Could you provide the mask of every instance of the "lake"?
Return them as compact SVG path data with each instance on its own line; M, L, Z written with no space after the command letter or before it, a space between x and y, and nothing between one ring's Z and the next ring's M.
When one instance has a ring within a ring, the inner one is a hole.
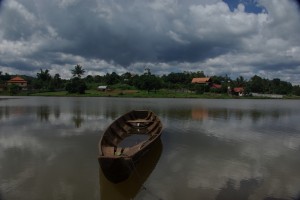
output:
M200 199L210 200L237 199L251 199L277 200L300 199L300 100L238 100L188 99L159 99L76 97L0 97L0 200L79 200L86 199L90 200L127 199L131 198L144 200L161 199L165 200ZM152 109L161 119L164 126L160 144L140 163L132 177L120 184L113 184L106 180L101 171L97 160L98 152L98 143L106 127L118 117L131 109Z

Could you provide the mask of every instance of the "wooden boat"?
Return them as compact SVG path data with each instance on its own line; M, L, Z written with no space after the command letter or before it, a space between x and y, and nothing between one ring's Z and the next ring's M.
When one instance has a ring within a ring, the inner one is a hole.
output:
M98 161L106 178L113 183L117 183L126 180L135 169L135 166L140 160L149 150L160 137L162 130L162 124L159 118L152 111L144 110L133 110L116 119L105 131L99 143L99 154Z

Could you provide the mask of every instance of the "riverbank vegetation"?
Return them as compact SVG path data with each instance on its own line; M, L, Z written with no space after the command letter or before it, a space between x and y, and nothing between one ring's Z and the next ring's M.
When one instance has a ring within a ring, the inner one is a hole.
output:
M270 80L256 75L247 80L241 76L233 79L228 76L210 76L211 82L206 84L198 84L192 83L192 78L207 77L203 71L193 72L186 72L171 73L160 76L151 73L150 69L146 69L143 74L133 74L129 72L120 75L114 72L103 75L88 75L84 77L85 71L81 65L76 65L70 73L74 76L68 80L61 78L59 74L51 76L48 69L41 69L37 72L36 77L24 76L19 76L28 82L26 90L14 85L7 86L6 82L16 75L4 74L0 73L0 93L3 95L22 95L45 96L94 96L117 97L151 97L184 98L237 98L234 93L227 89L232 88L243 88L243 97L238 98L256 98L251 96L252 93L271 94L275 94L284 95L285 98L298 98L300 95L300 85L293 85L289 82L283 81L278 78Z

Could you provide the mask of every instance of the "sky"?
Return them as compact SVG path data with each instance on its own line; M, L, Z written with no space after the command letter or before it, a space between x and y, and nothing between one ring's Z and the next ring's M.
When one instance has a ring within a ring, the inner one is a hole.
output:
M51 0L0 0L0 71L4 73L35 76L42 69L48 69L51 75L58 73L64 78L71 78L71 69L78 64L82 65L88 75L101 75L114 72L121 74L128 72L142 74L145 68L149 68L153 74L159 75L168 74L172 72L197 71L203 71L208 76L216 75L221 76L227 75L234 79L240 75L247 79L255 75L270 79L278 78L296 85L300 85L300 7L295 0L146 0Z

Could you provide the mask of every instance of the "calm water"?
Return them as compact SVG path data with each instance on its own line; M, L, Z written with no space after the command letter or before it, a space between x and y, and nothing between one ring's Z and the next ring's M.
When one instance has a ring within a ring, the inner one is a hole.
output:
M196 199L215 200L230 199L300 199L300 101L294 100L212 100L190 99L128 99L106 98L66 98L36 97L8 98L0 97L0 200L84 200L128 199L132 198L145 200L160 199L169 200ZM164 129L160 144L137 168L136 173L124 183L114 185L107 181L102 174L97 161L98 150L97 145L103 131L115 118L132 109L151 109L160 117L164 125Z

